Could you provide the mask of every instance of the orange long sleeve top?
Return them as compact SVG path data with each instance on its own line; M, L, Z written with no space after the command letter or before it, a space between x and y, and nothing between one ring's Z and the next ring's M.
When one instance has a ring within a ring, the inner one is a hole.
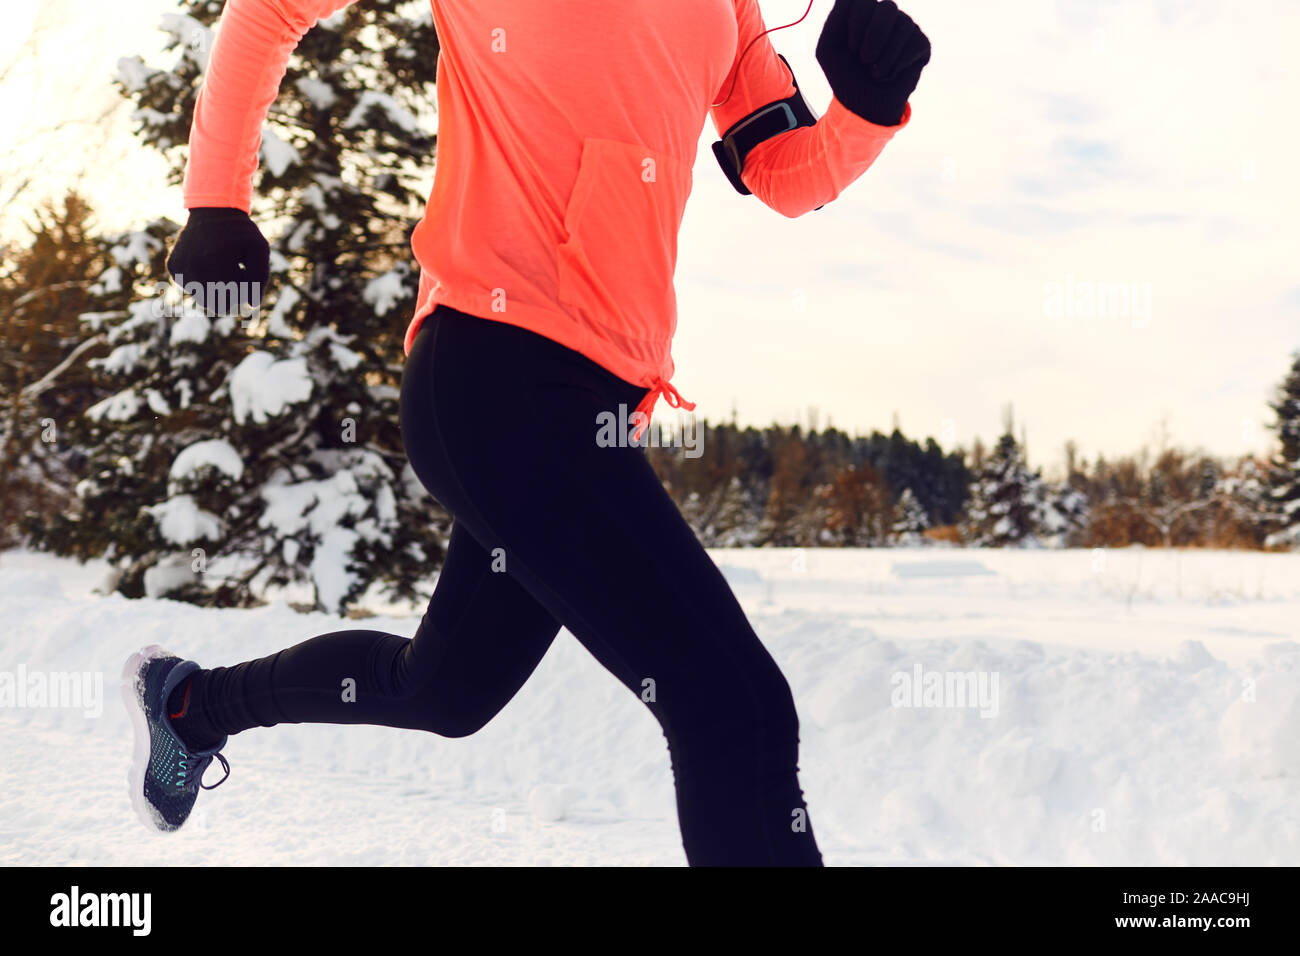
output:
M408 351L421 322L438 304L528 329L574 349L625 380L651 390L639 410L649 416L660 393L677 406L671 343L678 319L674 283L678 232L692 184L692 168L706 116L720 134L753 110L795 93L789 71L765 36L740 55L766 29L756 0L430 0L441 49L436 75L439 141L433 189L410 243L420 270L419 293L403 344ZM250 210L262 128L295 47L317 21L361 0L227 0L195 108L184 181L185 207L222 206ZM853 114L835 98L814 126L787 131L760 144L748 155L742 179L756 197L786 217L798 217L832 200L870 167L892 136L910 121L910 105L897 126L880 127Z

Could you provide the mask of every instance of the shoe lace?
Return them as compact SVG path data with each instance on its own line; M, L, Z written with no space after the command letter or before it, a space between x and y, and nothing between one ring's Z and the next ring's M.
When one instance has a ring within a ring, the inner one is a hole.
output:
M187 752L181 752L179 762L178 782L182 785L186 784L187 776L191 780L197 779L199 786L203 789L214 789L224 783L230 774L230 766L224 755L219 752L215 754L201 758L191 767L190 763L191 755ZM214 756L219 761L225 771L222 778L212 785L203 784L202 779L203 773L210 764Z
M204 789L214 789L222 784L230 776L230 767L228 762L222 753L217 753L215 756L222 766L224 771L223 777L215 783L209 786L203 784L200 777L200 787Z

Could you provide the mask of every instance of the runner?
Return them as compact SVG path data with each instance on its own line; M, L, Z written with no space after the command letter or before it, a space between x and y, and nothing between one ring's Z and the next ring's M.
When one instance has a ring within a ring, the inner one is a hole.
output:
M635 411L639 438L658 398L692 409L672 385L677 237L706 116L721 135L714 153L733 186L791 218L831 202L868 168L912 113L908 100L931 53L925 34L889 0L837 0L822 29L816 56L835 95L821 119L806 106L787 62L771 46L756 0L473 0L431 0L441 50L436 77L440 147L429 205L411 240L421 273L417 307L407 330L400 418L408 457L421 482L455 517L446 561L414 637L348 629L312 638L261 659L208 670L152 645L127 660L122 686L137 729L132 799L148 825L170 831L186 822L207 768L235 733L287 723L374 724L460 737L482 728L519 691L563 626L649 709L668 741L684 850L690 865L818 865L822 862L797 776L798 718L789 685L750 625L729 587L658 480L639 442L598 442L600 414ZM167 264L188 286L237 281L267 282L269 245L249 216L260 132L293 50L311 26L354 0L228 0L195 110L184 188L190 217Z

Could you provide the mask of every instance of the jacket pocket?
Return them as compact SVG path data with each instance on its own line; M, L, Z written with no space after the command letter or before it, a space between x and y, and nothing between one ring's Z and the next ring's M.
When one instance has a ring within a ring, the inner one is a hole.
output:
M678 232L692 184L692 167L673 157L638 144L588 137L583 143L579 170L564 216L565 239L558 249L558 298L583 324L638 361L658 362L665 352L676 325L676 305L673 278L676 264Z

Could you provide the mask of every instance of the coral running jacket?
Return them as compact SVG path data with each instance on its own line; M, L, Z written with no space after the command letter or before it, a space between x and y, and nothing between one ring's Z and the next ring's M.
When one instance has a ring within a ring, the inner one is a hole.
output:
M421 321L438 304L529 329L578 351L616 375L650 391L639 409L649 415L660 393L677 406L670 345L676 325L675 270L678 236L704 120L710 116L719 134L757 108L795 93L790 73L765 36L739 56L766 28L755 0L430 0L441 49L436 76L439 141L434 182L425 214L410 242L421 271L418 300L404 340L407 352ZM295 46L314 24L359 0L227 0L195 109L184 186L185 205L250 208L261 130ZM869 168L891 137L910 120L910 105L897 127L882 127L861 119L834 99L816 125L785 132L754 147L745 164L742 181L759 199L786 217L797 217L830 201Z

